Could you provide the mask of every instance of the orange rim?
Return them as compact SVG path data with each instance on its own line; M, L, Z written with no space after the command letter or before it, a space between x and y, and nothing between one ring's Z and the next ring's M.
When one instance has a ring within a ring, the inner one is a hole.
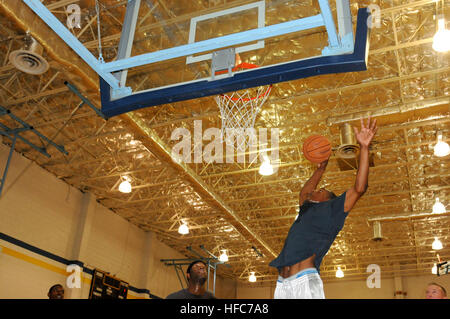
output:
M220 94L220 96L225 98L229 100L236 101L241 100L246 102L249 101L263 98L269 94L271 90L272 86L272 84L270 84L267 88L264 93L252 98L235 98L230 96L226 94ZM238 70L253 69L257 68L260 66L253 64L244 62L239 64L232 69L233 72ZM221 71L215 72L216 75L224 74L228 72L227 70L225 70Z
M237 65L232 69L233 72L242 69L252 69L257 68L260 66L253 64L244 62ZM216 75L224 74L228 72L228 70L222 70L224 71L219 71L215 72L215 76Z

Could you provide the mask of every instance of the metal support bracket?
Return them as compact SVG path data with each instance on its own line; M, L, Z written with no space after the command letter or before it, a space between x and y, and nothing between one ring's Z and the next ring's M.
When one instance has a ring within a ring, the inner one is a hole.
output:
M15 145L17 139L17 135L15 133L12 143L8 157L2 178L1 180L0 178L0 196L1 196L3 188L4 187L7 174L12 156L14 151Z
M69 153L64 149L64 146L57 144L42 134L38 131L31 125L27 123L11 112L10 110L0 106L0 116L8 115L12 119L21 125L22 127L15 128L11 128L0 122L0 135L7 137L12 140L12 143L3 175L2 179L0 181L0 197L4 187L7 174L15 147L17 139L19 139L23 142L27 144L45 156L50 158L50 156L47 152L45 147L40 147L36 145L19 134L24 132L29 131L35 134L50 145L54 146L56 149L66 155Z
M236 57L235 48L229 48L227 49L213 52L212 54L211 75L211 79L214 80L215 78L215 73L218 71L228 70L228 76L232 76L232 70L235 65Z
M449 273L450 267L450 261L445 261L437 264L437 276L445 275Z
M81 99L84 104L86 104L94 110L97 115L106 120L107 120L107 118L105 114L91 103L88 99L81 94L77 87L76 87L72 84L66 81L63 83L76 95Z

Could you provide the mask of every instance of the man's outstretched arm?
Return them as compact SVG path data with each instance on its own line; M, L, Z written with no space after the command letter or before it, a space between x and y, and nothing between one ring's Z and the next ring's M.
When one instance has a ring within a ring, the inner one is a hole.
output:
M355 182L354 186L347 191L344 206L344 211L349 212L354 206L359 199L365 192L368 186L369 162L369 147L376 132L377 131L376 120L372 122L369 116L367 126L364 123L363 119L361 119L361 128L360 132L356 127L354 128L355 134L356 139L360 146L359 165Z
M320 181L328 163L328 158L327 160L319 164L318 164L317 168L313 174L304 185L301 191L300 190L299 201L299 205L301 206L306 199L307 199L309 194L313 192L316 188Z

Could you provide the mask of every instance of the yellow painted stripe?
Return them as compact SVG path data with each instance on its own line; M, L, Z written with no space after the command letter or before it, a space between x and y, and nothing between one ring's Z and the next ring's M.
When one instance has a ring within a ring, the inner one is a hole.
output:
M49 270L63 275L68 275L71 273L66 272L66 270L45 262L33 257L24 254L3 246L2 247L2 252L10 256L23 260L27 262L35 265Z
M48 270L61 274L65 276L72 274L71 272L67 272L66 270L43 261L38 259L19 252L11 249L4 246L0 246L2 248L2 252L6 254L7 255L17 258L24 261L35 265ZM85 278L82 274L82 281L87 284L91 283L91 279Z
M127 295L127 299L148 299L144 297L139 297L131 295L128 293Z
M13 257L35 265L48 270L61 274L65 276L72 274L72 273L66 271L66 270L48 263L38 259L16 251L4 246L0 246L1 249L0 252ZM128 293L127 295L127 299L147 299L144 297L140 297L134 296ZM81 278L83 282L90 285L91 280L83 276L83 272Z

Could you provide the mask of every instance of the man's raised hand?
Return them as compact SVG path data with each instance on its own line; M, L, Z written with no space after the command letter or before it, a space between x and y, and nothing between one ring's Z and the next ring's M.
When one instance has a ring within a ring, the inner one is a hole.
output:
M372 120L369 115L367 125L365 125L363 119L360 120L361 124L361 128L359 131L358 128L354 127L355 137L358 143L363 147L368 147L370 144L372 140L378 129L376 125L376 119L372 121Z

